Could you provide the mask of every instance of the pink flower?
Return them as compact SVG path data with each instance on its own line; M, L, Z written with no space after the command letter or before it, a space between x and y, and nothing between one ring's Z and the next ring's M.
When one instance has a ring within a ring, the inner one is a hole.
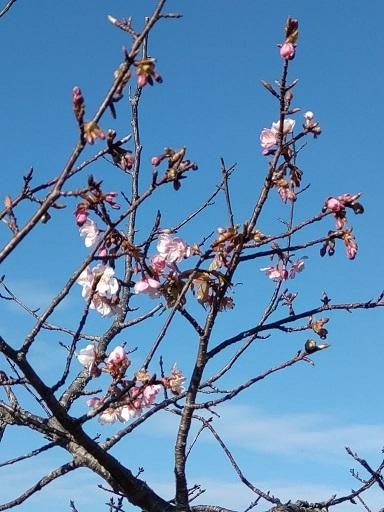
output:
M120 205L117 203L115 199L117 195L117 192L110 192L105 195L104 200L111 205L112 208L116 209L120 209Z
M110 354L107 359L106 361L107 365L118 366L125 364L128 362L128 358L126 353L123 347L121 346L117 346Z
M175 264L190 256L191 254L191 248L187 245L185 241L178 237L174 237L174 238L167 234L161 234L157 245L157 249L160 255L165 261L168 264Z
M184 389L185 378L181 371L177 368L176 363L173 366L172 371L170 377L167 378L169 388L174 395L178 395L182 393Z
M286 269L285 265L280 266L278 265L274 265L276 266L271 266L259 269L261 270L259 271L264 271L269 279L276 280L274 281L279 281L288 279L288 272Z
M109 408L106 409L106 410L101 413L100 414L98 420L101 424L112 424L119 420L119 414L117 409Z
M156 255L152 257L151 262L151 266L155 274L158 276L162 275L163 272L165 267L166 261L163 257L159 255Z
M335 213L339 212L344 210L345 208L343 203L339 198L329 197L325 202L325 208Z
M156 167L161 163L162 159L161 157L157 156L151 158L151 164Z
M99 407L102 403L102 400L96 397L90 397L92 398L88 399L86 403L87 403L88 407L92 408L90 409L95 409Z
M90 344L85 348L80 350L77 355L77 358L80 363L81 364L86 367L89 368L95 363L96 357L96 350L95 345L91 344Z
M140 416L141 412L141 408L137 409L136 408L129 405L124 405L118 409L119 419L124 422L129 421L129 420L134 418Z
M299 273L303 271L305 266L304 259L306 259L306 257L304 257L302 258L297 260L293 262L292 262L289 274L289 277L294 280L296 273Z
M155 401L157 395L161 389L161 385L146 385L144 389L142 395L142 406L148 406L152 405Z
M293 44L288 42L284 42L286 43L283 43L280 49L280 55L282 58L290 60L294 58L295 54L295 48Z
M93 246L98 242L99 238L99 232L98 228L96 224L93 220L87 218L82 224L79 229L80 236L84 238L85 246L89 248Z
M277 144L276 132L272 129L264 128L261 133L260 136L260 143L262 147L268 150L272 148L273 146Z
M159 296L159 289L161 285L160 282L152 278L147 277L149 278L144 278L139 281L135 283L134 290L136 294L143 293L144 293L148 294L151 298L155 298Z

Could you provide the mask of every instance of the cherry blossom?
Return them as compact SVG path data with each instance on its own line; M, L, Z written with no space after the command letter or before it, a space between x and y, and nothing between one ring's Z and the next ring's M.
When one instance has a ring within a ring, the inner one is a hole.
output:
M109 355L106 361L107 371L111 374L113 378L120 378L124 375L126 370L129 366L130 362L126 353L122 346L117 346Z
M111 205L112 208L116 209L120 209L120 205L116 202L116 199L115 199L118 194L117 192L110 192L105 195L104 200Z
M80 363L81 364L86 367L89 368L95 363L96 357L96 349L95 345L91 344L90 344L85 347L86 348L80 350L77 355L77 358Z
M271 266L259 269L261 270L259 271L264 271L269 279L271 279L277 281L286 280L288 277L288 272L285 266L286 265L279 266L281 265L274 265L276 266Z
M151 298L155 298L159 296L159 289L161 285L160 282L155 279L148 277L149 278L144 278L139 281L135 283L134 288L135 293L137 294L141 293L145 293L149 295Z
M191 254L191 248L187 245L185 241L178 237L172 237L168 234L160 234L157 246L157 250L162 258L166 261L167 264L175 264L181 261L185 258L188 258Z
M107 408L107 409L100 413L98 419L98 421L102 424L112 424L119 420L120 420L120 416L118 410L113 408Z
M166 259L164 258L160 255L156 255L152 257L151 262L151 266L154 272L157 276L161 276L164 271L166 263Z
M146 385L142 393L142 397L141 404L143 406L148 406L152 405L155 401L158 394L161 389L161 385Z
M79 229L80 235L84 240L85 246L89 248L93 246L98 242L99 238L99 230L96 224L93 220L87 218L81 225Z
M292 262L291 267L289 273L289 277L294 280L296 273L299 273L303 271L305 267L305 262L303 261L307 258L306 257L302 257L302 258Z
M344 202L342 201L338 198L333 197L329 197L325 202L325 208L335 213L345 210Z
M277 140L276 133L273 129L264 128L261 133L260 136L260 143L263 148L267 150L271 149L273 146L277 144Z
M294 128L295 124L295 120L289 118L285 118L283 124L283 135L287 135L287 134L292 132ZM273 130L276 134L280 132L280 121L279 121L272 123L272 127L271 130Z
M141 409L136 409L136 408L129 405L124 405L118 409L118 412L120 421L126 422L136 417L140 416L141 412L142 412Z
M119 365L128 360L127 354L122 346L117 346L110 354L107 359L106 362L108 366L108 364L115 365Z
M167 384L169 388L173 394L177 395L181 394L184 390L185 377L184 376L181 371L177 368L176 363L173 366L171 374L167 379Z

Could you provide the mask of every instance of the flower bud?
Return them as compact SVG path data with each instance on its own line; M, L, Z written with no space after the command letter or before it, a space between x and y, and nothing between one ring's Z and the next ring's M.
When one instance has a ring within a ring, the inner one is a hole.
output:
M293 44L291 43L286 43L288 42L284 43L283 43L280 49L280 56L285 59L290 60L291 60L294 58L295 54L295 48Z

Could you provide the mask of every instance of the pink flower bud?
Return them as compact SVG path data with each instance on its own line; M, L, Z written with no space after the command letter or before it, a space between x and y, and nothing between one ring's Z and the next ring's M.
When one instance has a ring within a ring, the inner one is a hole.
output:
M144 87L148 82L148 76L145 74L139 74L137 77L137 83L138 87Z
M329 197L326 201L325 203L325 207L330 210L334 213L336 213L344 210L344 206L342 202L338 199L333 197Z
M154 156L156 157L152 157L151 162L152 165L156 167L157 166L160 164L162 159L158 156Z
M291 43L283 43L280 49L280 55L282 58L290 60L294 58L295 54L295 48L293 44Z
M108 253L107 250L108 249L104 246L102 246L99 251L99 257L106 258Z
M76 214L76 222L79 227L83 226L83 225L87 220L88 216L87 212L80 212Z

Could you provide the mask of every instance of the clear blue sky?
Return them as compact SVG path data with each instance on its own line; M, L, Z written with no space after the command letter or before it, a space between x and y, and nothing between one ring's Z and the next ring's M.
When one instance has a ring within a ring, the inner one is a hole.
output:
M334 301L349 302L370 299L382 290L382 204L383 174L380 153L383 143L383 4L380 0L337 2L223 0L169 3L168 10L182 12L183 19L163 21L153 32L148 52L156 58L165 83L143 90L142 129L144 163L167 146L187 146L189 157L199 163L199 171L187 180L178 194L160 194L140 220L143 230L151 224L156 207L163 211L164 226L198 207L219 180L219 159L238 164L232 185L236 219L240 224L247 216L267 168L259 143L259 132L277 119L277 107L272 97L260 86L260 79L278 80L281 66L276 44L282 41L284 24L288 14L300 19L300 35L297 56L290 66L290 78L300 78L293 105L315 112L324 132L317 141L310 139L299 160L310 188L297 205L297 221L319 212L326 197L347 192L361 192L366 214L350 219L360 246L356 261L348 261L341 246L333 258L320 259L317 249L306 252L308 269L289 284L291 291L299 291L298 308L317 305L324 289ZM352 463L344 454L344 446L349 445L374 464L384 443L384 416L381 397L383 356L382 311L332 316L329 340L333 348L317 356L315 368L303 365L274 376L245 394L225 410L216 426L229 442L247 478L259 486L288 498L323 498L358 485L347 472ZM18 0L12 10L0 21L0 122L2 194L16 195L26 171L33 165L37 180L46 180L60 172L77 137L71 104L71 90L76 84L82 88L89 111L93 112L111 83L113 72L121 60L121 47L130 44L128 37L105 20L108 13L116 17L132 16L138 25L155 3L151 1L99 0L67 0L63 2ZM1 269L9 283L32 307L45 306L86 254L73 221L74 202L65 210L54 212L53 222L39 226ZM165 415L149 424L131 440L127 439L115 453L133 470L145 465L144 478L166 496L171 492L174 420ZM191 459L191 483L201 483L209 489L201 501L242 509L253 499L239 485L230 466L207 434ZM237 309L222 317L215 339L256 323L273 285L258 269L269 264L267 260L246 265L236 281L249 284L237 287ZM73 498L80 510L104 511L105 495L96 493L97 480L84 471L55 485L18 510L69 511L68 499ZM235 378L249 377L289 357L304 345L306 333L291 337L279 335L257 345ZM0 469L1 500L10 499L63 459L58 451L14 469ZM13 306L0 302L0 334L17 346L32 323ZM165 353L170 365L176 360L187 369L195 346L183 322L177 322ZM60 365L59 337L44 335L33 357L48 380ZM190 224L180 235L193 243L224 222L223 204L220 200L201 220ZM0 449L1 460L40 445L41 440L14 430L6 435ZM134 360L141 361L163 319L156 320L143 330L136 329L119 339L139 348ZM282 230L279 219L288 217L287 208L274 196L259 227L269 233ZM55 316L55 321L75 326L83 306L78 288ZM129 186L107 162L99 162L92 172L114 191ZM131 132L126 98L116 122L107 113L101 127L117 129L121 136ZM86 331L100 332L109 322L92 316ZM334 224L330 219L310 230L311 236L323 236ZM115 429L96 425L94 430L107 436ZM9 235L4 225L0 233L2 245ZM379 497L373 493L370 504L379 506ZM138 300L137 305L149 306L149 302Z

